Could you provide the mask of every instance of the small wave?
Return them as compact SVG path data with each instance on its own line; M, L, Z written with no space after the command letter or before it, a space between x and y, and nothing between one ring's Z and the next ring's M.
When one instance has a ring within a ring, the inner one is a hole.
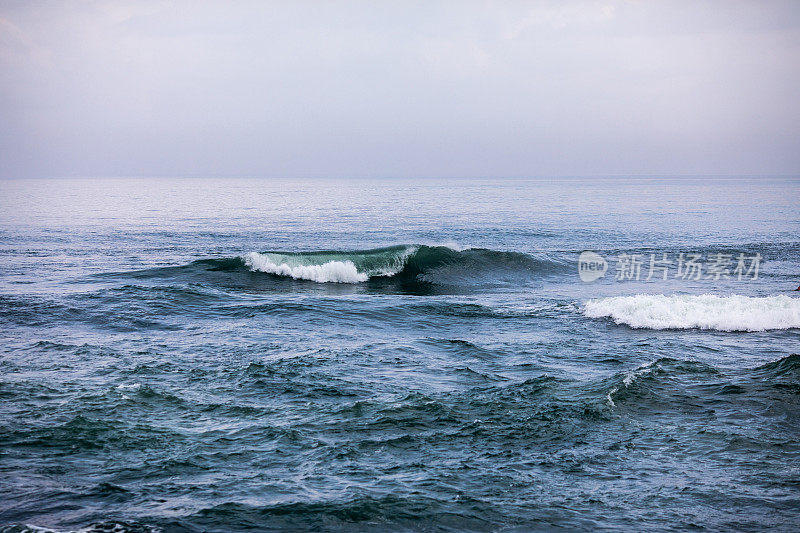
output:
M650 363L643 365L632 370L620 373L612 380L612 386L606 395L606 402L611 408L616 407L615 399L621 395L627 397L631 389L641 386L647 381L652 381L656 382L666 377L675 378L690 375L708 375L715 376L720 373L712 366L696 361L675 359L667 357L662 357Z
M634 296L600 298L587 301L582 312L588 317L594 318L609 317L619 324L625 324L633 328L662 329L702 329L722 331L761 331L800 328L800 299L783 295L766 297L699 295L649 295L642 294Z
M660 363L668 359L662 359L627 372L623 373L621 376L621 382L611 388L607 394L606 397L607 402L610 407L616 407L613 397L618 393L619 393L621 388L626 389L630 388L638 379L663 370Z
M778 376L798 373L800 370L800 354L790 354L790 355L775 361L763 365L755 369L757 371L768 372Z

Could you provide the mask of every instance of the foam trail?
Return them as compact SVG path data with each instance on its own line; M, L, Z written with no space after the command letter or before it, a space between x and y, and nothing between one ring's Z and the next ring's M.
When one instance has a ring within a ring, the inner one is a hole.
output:
M610 317L618 324L625 324L634 328L665 329L690 329L694 328L723 331L758 331L800 328L800 299L783 295L766 297L749 297L740 295L718 296L709 294L699 295L641 295L593 299L586 302L583 312L585 316L595 318Z
M343 261L333 260L320 264L299 264L291 265L286 262L277 263L272 261L269 255L250 252L243 257L246 266L252 270L299 279L309 280L321 283L329 282L344 283L357 283L367 281L368 275L359 271L351 260Z

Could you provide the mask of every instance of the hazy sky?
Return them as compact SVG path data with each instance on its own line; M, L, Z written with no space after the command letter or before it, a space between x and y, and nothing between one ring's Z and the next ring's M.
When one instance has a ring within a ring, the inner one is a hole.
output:
M800 1L439 2L415 1L316 2L0 1L0 177L59 176L397 176L521 176L643 174L800 174Z

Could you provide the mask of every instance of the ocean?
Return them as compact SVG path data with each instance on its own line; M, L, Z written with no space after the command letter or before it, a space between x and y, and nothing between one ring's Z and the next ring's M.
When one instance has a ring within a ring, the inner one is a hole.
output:
M604 178L551 180L291 179L67 179L0 180L0 532L85 531L477 531L624 530L788 531L800 528L800 303L800 180L783 178Z

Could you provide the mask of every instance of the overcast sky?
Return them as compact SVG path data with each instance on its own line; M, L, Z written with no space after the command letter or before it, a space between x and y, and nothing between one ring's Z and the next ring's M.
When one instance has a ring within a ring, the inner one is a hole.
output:
M800 1L439 2L415 1L316 2L0 1L0 177L71 176L259 176L267 177L540 176L643 174L800 174Z

